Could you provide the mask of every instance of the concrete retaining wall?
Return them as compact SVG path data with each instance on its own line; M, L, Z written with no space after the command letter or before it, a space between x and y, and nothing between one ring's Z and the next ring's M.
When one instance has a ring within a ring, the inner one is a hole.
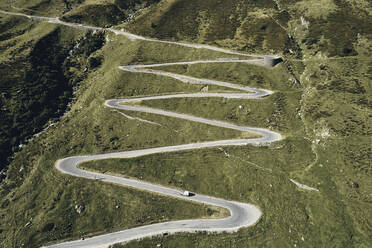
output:
M273 67L283 61L280 57L272 56L265 56L264 59L264 66L267 67Z

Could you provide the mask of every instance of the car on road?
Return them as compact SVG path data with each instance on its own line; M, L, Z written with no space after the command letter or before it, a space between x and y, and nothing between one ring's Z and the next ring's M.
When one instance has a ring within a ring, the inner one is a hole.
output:
M181 195L188 197L192 196L196 195L195 194L186 190L182 192Z

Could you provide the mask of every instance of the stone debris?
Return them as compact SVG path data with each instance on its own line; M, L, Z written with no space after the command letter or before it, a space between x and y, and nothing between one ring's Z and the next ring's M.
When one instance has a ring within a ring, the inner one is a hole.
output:
M289 180L296 185L298 187L302 189L308 190L311 191L319 191L318 189L302 184L292 179Z
M208 92L209 88L208 84L207 86L202 87L200 91L203 92Z
M80 205L75 205L75 209L78 214L80 214L84 211L85 207Z

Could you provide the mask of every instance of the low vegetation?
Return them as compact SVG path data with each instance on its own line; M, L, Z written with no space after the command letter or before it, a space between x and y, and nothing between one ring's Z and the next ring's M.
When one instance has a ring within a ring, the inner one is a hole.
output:
M366 58L361 56L360 59L311 61L305 64L300 88L295 87L294 93L300 90L301 107L291 107L291 104L299 106L299 98L287 98L291 91L290 86L287 93L276 92L272 97L259 101L224 101L217 99L171 100L147 103L153 107L157 107L225 120L232 122L271 127L287 135L286 139L270 147L248 147L213 149L146 156L137 159L96 161L84 164L85 168L108 173L122 174L166 185L189 189L193 191L239 201L255 203L263 210L264 215L259 223L253 228L243 229L236 234L180 234L168 237L148 238L113 247L134 247L155 246L160 243L165 247L218 247L299 246L308 247L332 245L336 247L369 246L370 218L370 198L368 194L371 185L368 179L371 175L368 156L371 151L369 139L371 127L368 123L370 105L367 90L370 85L364 76ZM348 82L329 88L322 86L324 81L305 80L309 69L313 73L312 77L321 79L326 76L329 82L349 78ZM289 179L293 179L320 190L312 192L297 188ZM286 98L285 111L278 112L279 103L275 104L278 94L284 94ZM266 113L270 116L286 116L276 128L272 118L265 125ZM341 86L345 88L338 95L337 88ZM247 115L246 108L257 114ZM269 112L267 105L276 106ZM237 108L238 104L244 106L242 111ZM237 118L229 118L232 111ZM216 102L220 108L212 109Z
M125 15L116 5L112 4L108 4L104 5L84 5L73 10L64 15L62 19L64 21L78 23L90 24L96 26L105 26L116 25L121 21L125 20Z
M30 23L23 18L11 17L4 17L3 33L4 38L0 44L7 49L2 50L2 59L0 63L0 69L3 76L1 83L2 90L1 99L1 138L0 142L1 150L0 169L6 168L11 158L11 154L17 151L31 139L33 135L39 132L57 120L62 116L73 96L73 91L85 77L88 72L88 67L92 70L100 64L100 57L96 57L92 54L104 45L104 34L74 30L43 23ZM13 23L20 23L17 30L5 28Z
M152 6L140 16L132 21L124 24L123 27L133 32L162 39L187 40L202 43L207 43L220 46L231 47L235 49L252 52L264 52L269 53L278 52L287 54L290 50L297 55L301 55L294 40L288 36L281 24L288 22L289 16L287 12L279 12L275 11L275 1L246 1L243 3L237 0L219 1L214 1L180 0L178 1L162 1L158 4Z
M372 247L370 139L372 134L371 111L371 27L368 4L362 1L343 0L339 1L313 0L309 3L289 1L186 1L182 0L156 1L67 1L53 2L20 0L17 5L26 13L51 16L82 17L70 20L103 25L119 24L116 28L125 28L133 32L159 38L200 42L258 53L283 55L284 62L271 69L243 64L209 64L155 68L203 78L210 78L273 90L274 94L261 100L245 100L212 98L194 99L174 99L140 102L144 105L244 125L270 128L283 134L284 139L268 147L249 146L205 149L153 155L130 159L103 160L82 164L84 168L109 173L119 174L195 192L255 204L262 210L263 216L256 225L232 234L183 233L174 235L148 238L114 246L121 247L203 247ZM5 17L1 15L0 33L1 75L5 77L11 98L1 98L6 106L21 106L34 103L46 109L39 122L24 121L8 134L3 130L0 138L6 137L15 148L23 138L13 142L14 133L30 137L35 123L38 128L63 113L74 86L79 86L70 109L57 124L36 137L16 153L0 190L0 247L36 247L59 240L70 239L168 220L225 215L223 210L176 200L150 193L62 175L53 167L56 160L70 155L99 153L240 137L246 134L167 117L125 111L126 114L159 123L155 125L127 119L117 112L103 106L104 101L111 98L185 92L199 92L205 86L184 84L173 79L146 74L136 74L120 71L117 67L121 65L182 61L233 56L210 51L144 41L131 41L111 33L89 33L51 24L31 22L21 17ZM94 21L85 14L99 6L115 5L123 15L115 21L104 15ZM298 188L290 178L319 190L309 191ZM42 89L54 89L58 94L50 104L46 93ZM22 98L24 90L17 92L24 85L30 86L29 103ZM28 71L40 84L24 84ZM15 112L5 116L24 116L23 108L15 108ZM138 17L120 25L121 20L136 12ZM9 130L12 119L7 117L0 127ZM315 11L318 5L327 6L326 11ZM210 86L209 91L220 91L225 89ZM62 85L56 83L62 76L66 79ZM37 55L46 52L45 60ZM13 11L4 1L0 4Z
M3 39L0 43L3 48L1 52L0 72L2 76L1 86L2 90L1 97L1 141L0 139L1 154L0 169L5 168L10 160L9 157L23 145L36 133L41 131L48 122L56 119L64 113L67 104L72 95L72 86L63 70L63 63L67 58L69 50L73 47L75 38L81 35L77 32L72 32L67 35L62 31L63 29L49 25L41 24L32 30L33 24L26 23L24 19L9 17L11 18L4 18L3 35ZM6 25L12 25L12 23L18 23L18 29L6 29ZM34 40L38 35L42 36Z
M99 182L86 182L82 179L66 177L55 170L54 164L57 159L76 154L88 154L194 142L235 137L241 137L241 133L200 124L178 120L170 122L167 118L156 116L154 120L162 124L162 127L127 119L118 113L103 106L104 100L121 96L159 94L169 92L188 92L200 90L200 86L182 84L173 79L155 78L149 75L134 75L119 70L117 66L141 62L147 63L154 62L154 58L160 60L158 54L176 61L182 59L201 59L211 57L217 57L219 53L176 47L164 44L147 44L142 42L133 42L109 33L102 49L92 53L88 58L100 58L102 64L92 70L88 68L86 74L81 74L81 70L74 69L76 64L83 60L85 52L89 53L90 45L84 45L86 41L94 44L99 43L99 33L83 36L79 46L72 50L75 55L65 63L72 78L82 78L79 89L76 93L76 98L69 112L54 126L45 131L16 153L5 180L1 186L1 245L11 247L23 244L27 247L35 247L55 240L76 238L94 233L101 233L140 225L140 223L150 223L173 219L196 218L207 216L224 214L219 209L187 203L172 204L173 200L147 193L144 199L132 197L133 190L123 189L109 185L98 187ZM131 212L131 219L125 217L124 212L120 212L124 219L120 222L116 222L118 213L111 204L105 205L107 197L120 206L131 205L125 211ZM89 225L81 225L74 205L83 206L87 210L81 223L97 223ZM183 209L176 204L188 205L188 210L181 215L177 211ZM93 209L100 209L105 213L101 219L96 220L100 212ZM71 212L67 219L62 217ZM156 201L165 202L160 206ZM142 208L141 213L134 210ZM113 192L122 192L115 196ZM128 204L125 199L132 199ZM145 128L150 132L142 132ZM154 211L151 206L159 210ZM157 49L151 49L156 45Z

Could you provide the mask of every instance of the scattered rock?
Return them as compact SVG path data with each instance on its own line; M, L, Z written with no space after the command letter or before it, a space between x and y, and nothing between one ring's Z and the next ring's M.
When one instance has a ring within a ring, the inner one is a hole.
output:
M203 92L208 92L209 88L208 84L207 86L202 87L200 91Z
M75 205L75 209L78 214L80 214L84 211L85 207L80 205Z
M306 20L305 19L302 15L300 19L301 19L301 25L305 27L307 30L309 26L309 22Z

